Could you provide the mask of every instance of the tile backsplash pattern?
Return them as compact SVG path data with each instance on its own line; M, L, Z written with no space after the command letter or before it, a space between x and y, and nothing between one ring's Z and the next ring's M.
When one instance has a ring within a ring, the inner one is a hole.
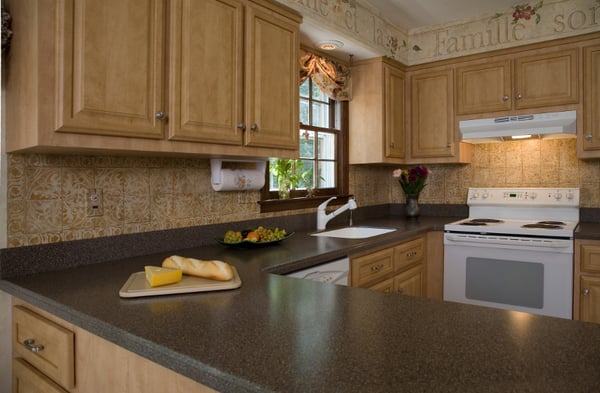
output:
M210 185L210 167L208 159L180 158L153 158L110 156L34 155L10 154L8 173L8 246L12 247L201 225L270 217L276 215L298 214L298 211L266 214L260 214L258 205L259 191L233 192L215 192ZM600 208L600 161L579 161L576 156L575 139L565 140L538 140L479 145L474 146L473 164L467 165L427 165L433 172L420 198L421 203L436 204L464 204L468 186L488 187L519 186L544 187L581 186L581 206ZM399 185L391 175L394 166L350 166L350 191L356 196L359 206L404 202L404 196ZM102 189L104 215L89 218L86 213L86 197L90 188Z

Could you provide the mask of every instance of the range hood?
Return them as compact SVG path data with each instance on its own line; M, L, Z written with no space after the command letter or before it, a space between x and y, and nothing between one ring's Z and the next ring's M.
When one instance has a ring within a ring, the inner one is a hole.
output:
M472 143L485 143L534 138L545 138L549 139L568 138L576 138L576 110L571 111L546 113L529 115L522 115L483 119L460 121L459 126L462 141Z

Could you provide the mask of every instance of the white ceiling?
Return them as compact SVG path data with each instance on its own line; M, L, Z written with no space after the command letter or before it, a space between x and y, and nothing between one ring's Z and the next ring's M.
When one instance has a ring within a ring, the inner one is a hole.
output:
M503 13L510 11L513 5L522 3L522 0L384 0L363 0L374 6L388 22L402 30L407 31L417 28L440 25L465 19L477 18L484 15L498 12ZM348 38L327 30L311 22L306 17L301 29L301 39L304 44L315 48L320 41L336 39L344 42L344 46L331 54L341 59L347 59L348 55L352 54L356 60L383 55L357 42L351 42Z

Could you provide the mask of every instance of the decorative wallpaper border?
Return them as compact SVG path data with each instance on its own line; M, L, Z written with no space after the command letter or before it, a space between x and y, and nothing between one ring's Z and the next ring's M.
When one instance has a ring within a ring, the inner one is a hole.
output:
M318 24L342 35L348 39L366 46L406 65L413 65L549 40L584 34L600 30L600 0L550 0L526 2L514 6L502 12L482 16L476 19L465 19L441 25L405 31L393 25L381 14L364 0L277 0L304 15L306 22Z

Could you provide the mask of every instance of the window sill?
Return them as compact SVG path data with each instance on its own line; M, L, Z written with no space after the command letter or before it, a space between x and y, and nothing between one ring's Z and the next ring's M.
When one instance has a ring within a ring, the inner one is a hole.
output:
M273 199L258 201L260 208L260 212L263 213L291 210L296 210L316 207L331 197L331 195L327 196L303 197L284 199ZM348 199L351 195L338 195L336 200L331 201L330 205L336 205L346 203Z

